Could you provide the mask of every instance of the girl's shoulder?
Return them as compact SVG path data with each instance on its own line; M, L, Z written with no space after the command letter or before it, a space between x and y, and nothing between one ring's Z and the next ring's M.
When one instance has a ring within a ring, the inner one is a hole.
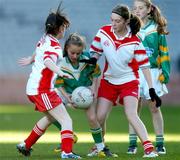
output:
M148 31L149 30L156 30L157 28L157 22L156 24L153 20L149 20L141 29L142 30Z
M89 59L91 57L89 52L87 51L83 51L81 55L81 57L85 59Z

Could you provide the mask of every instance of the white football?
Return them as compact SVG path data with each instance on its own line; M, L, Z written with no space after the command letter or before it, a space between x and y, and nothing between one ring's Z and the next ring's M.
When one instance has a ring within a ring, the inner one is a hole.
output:
M71 96L72 101L77 107L78 108L86 109L87 108L93 103L93 94L92 92L89 88L82 86L78 87L72 92L72 98Z

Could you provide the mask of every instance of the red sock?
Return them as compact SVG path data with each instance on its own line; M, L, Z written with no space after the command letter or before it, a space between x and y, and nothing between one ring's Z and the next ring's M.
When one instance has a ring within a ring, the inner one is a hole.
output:
M41 135L46 131L41 129L36 125L38 124L36 124L28 137L24 142L26 143L26 149L30 149L33 144L37 142L36 141L41 137Z
M154 150L154 146L153 146L152 142L147 140L148 141L145 141L143 142L144 152L148 154L149 153L153 151Z
M61 150L65 152L65 153L69 153L72 152L73 142L73 132L69 130L65 130L61 131Z

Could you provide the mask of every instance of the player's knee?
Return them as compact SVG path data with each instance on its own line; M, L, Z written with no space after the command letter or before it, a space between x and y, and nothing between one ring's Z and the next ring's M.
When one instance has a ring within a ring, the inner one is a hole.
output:
M159 113L160 111L160 109L154 106L150 107L150 110L152 114Z
M133 112L132 114L132 112L128 112L127 114L126 112L126 116L129 122L132 122L137 120L139 116L138 116L137 112Z
M126 110L126 113L125 111L127 118L132 118L138 116L138 114L136 110Z
M93 126L97 124L97 120L98 121L96 116L94 115L90 115L88 118L90 125L92 125Z
M98 120L97 119L95 115L90 115L88 118L90 122L94 122Z
M98 122L102 125L103 123L104 125L105 119L104 117L97 117Z

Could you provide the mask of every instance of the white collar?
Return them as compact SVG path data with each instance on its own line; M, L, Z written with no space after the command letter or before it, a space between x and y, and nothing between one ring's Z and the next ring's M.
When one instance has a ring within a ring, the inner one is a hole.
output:
M131 30L129 26L127 26L127 34L124 36L122 36L118 37L115 33L112 27L111 28L111 33L112 31L115 36L117 38L115 39L122 40L128 37L131 37Z

